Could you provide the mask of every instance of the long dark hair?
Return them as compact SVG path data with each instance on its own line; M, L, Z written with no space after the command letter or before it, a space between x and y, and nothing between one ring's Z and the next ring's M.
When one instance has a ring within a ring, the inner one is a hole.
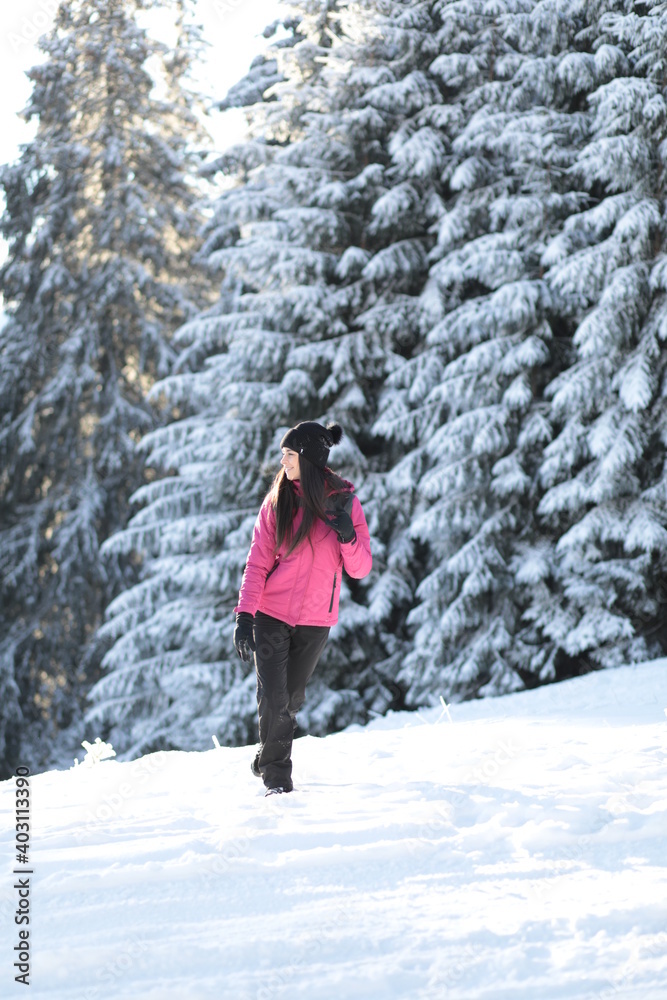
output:
M325 520L326 501L331 494L347 492L350 486L330 469L320 469L302 455L299 455L301 496L296 495L294 489L283 467L276 475L269 494L276 516L276 536L275 551L278 551L283 543L288 543L286 555L290 553L307 537L310 543L310 534L316 519ZM303 517L297 531L293 535L293 519L299 506L303 507Z

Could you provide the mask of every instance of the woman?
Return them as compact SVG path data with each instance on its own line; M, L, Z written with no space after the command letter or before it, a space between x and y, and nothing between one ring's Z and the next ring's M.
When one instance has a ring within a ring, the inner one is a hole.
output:
M340 425L303 421L288 431L281 441L282 467L261 507L254 529L237 605L234 644L241 659L248 662L255 656L260 748L252 764L253 773L263 778L268 794L289 792L293 789L291 753L296 713L304 702L306 686L323 651L331 626L336 624L342 569L355 579L368 575L372 564L368 529L361 505L350 484L327 468L329 449L343 437Z

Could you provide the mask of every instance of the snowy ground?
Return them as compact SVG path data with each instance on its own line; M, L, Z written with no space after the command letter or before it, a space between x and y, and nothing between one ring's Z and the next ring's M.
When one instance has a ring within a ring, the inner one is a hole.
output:
M557 998L664 1000L667 996L667 770L667 659L633 668L604 672L532 692L451 707L451 722L438 711L392 717L324 739L304 738L295 743L295 794L263 799L261 783L248 770L253 749L214 749L201 753L161 753L123 764L112 761L32 778L31 984L29 990L13 982L14 910L14 783L0 783L4 875L1 890L0 994L57 1000L386 1000L551 1000Z

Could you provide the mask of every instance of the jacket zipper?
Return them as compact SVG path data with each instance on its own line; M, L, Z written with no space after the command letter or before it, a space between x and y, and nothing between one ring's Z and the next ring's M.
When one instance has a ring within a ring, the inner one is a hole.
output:
M278 568L279 562L278 560L271 569L270 569L265 578L265 583L267 582L269 578L272 574Z
M337 573L334 574L333 586L331 595L331 599L329 609L329 613L331 613L333 608L334 598L337 579Z

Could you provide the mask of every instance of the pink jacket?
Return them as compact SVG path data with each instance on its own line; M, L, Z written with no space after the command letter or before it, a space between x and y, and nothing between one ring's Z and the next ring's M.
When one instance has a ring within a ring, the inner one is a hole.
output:
M248 612L254 615L258 610L291 625L333 626L337 620L342 568L352 577L359 579L369 574L372 565L369 532L360 502L355 495L351 515L357 536L354 542L341 543L333 530L320 520L314 523L310 536L287 556L285 543L275 555L275 513L268 497L264 500L255 524L249 553L243 576L236 612ZM293 522L293 531L297 530L304 512L298 507Z

